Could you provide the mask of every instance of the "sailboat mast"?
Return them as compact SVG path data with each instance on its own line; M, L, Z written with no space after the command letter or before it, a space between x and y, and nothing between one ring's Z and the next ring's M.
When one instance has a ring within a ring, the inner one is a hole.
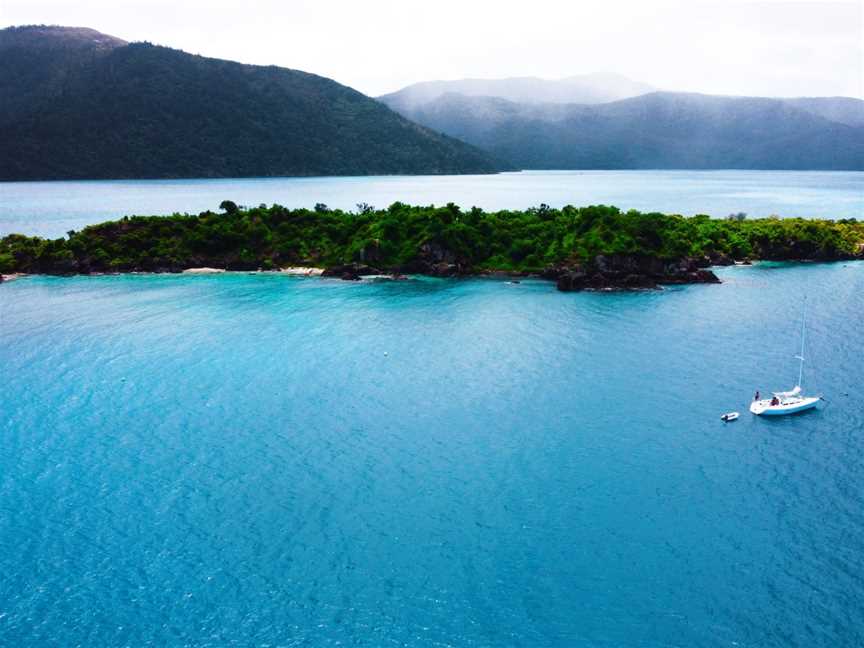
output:
M799 367L799 376L797 384L800 388L802 384L803 374L804 355L805 333L806 309L806 299L805 297L802 312L802 319L801 342L801 349L799 357L800 362Z

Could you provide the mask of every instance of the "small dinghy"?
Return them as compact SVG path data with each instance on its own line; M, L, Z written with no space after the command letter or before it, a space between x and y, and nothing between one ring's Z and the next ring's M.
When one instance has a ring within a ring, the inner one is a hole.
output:
M722 421L727 422L736 421L739 417L739 412L729 412L724 414L720 417Z

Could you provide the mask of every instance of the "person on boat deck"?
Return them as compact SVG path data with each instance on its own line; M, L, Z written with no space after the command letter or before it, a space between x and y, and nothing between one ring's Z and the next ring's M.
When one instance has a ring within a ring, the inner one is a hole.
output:
M774 396L771 400L771 406L775 406L779 405L779 400L777 396Z
M754 401L756 401L760 400L760 392L757 390L755 393L754 397Z

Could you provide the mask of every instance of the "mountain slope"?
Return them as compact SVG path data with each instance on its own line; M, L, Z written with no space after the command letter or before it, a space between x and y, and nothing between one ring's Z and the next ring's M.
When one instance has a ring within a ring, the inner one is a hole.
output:
M494 97L472 97L451 93L402 113L414 120L477 146L519 167L531 169L648 168L824 169L845 170L864 169L864 128L855 125L855 106L864 106L864 101L838 107L829 100L793 100L714 96L684 93L656 92L629 99L597 105L525 104ZM839 113L848 123L827 119Z
M261 67L201 57L145 43L128 44L89 30L52 27L11 28L0 31L0 92L9 99L0 110L0 179L200 177L430 173L484 173L496 171L498 166L488 155L468 145L408 121L380 103L334 81L308 73L271 66Z
M417 83L378 98L398 111L411 110L451 93L474 97L495 97L519 103L579 103L588 104L603 103L637 96L656 90L649 85L633 81L622 76L607 74L588 74L569 77L557 80L549 80L533 77L519 77L500 79L467 79L448 81L434 81Z
M71 73L116 47L126 46L126 42L87 28L61 28L42 26L16 27L0 30L0 98L0 120L14 118L46 94L55 95Z
M796 98L782 100L787 104L835 122L858 127L864 126L864 100L847 97L813 97L811 98Z

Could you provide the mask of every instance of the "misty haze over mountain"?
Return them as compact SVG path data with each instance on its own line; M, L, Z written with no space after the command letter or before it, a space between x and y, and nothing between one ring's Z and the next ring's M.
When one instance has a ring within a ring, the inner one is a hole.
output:
M784 99L721 96L690 93L653 91L650 86L612 75L587 75L558 81L525 78L418 83L379 98L404 116L428 127L477 146L501 160L523 169L666 168L807 169L864 170L864 101L843 96Z
M620 75L604 73L571 76L557 80L548 80L535 77L518 77L499 79L470 79L420 82L379 98L392 107L402 110L411 110L435 100L446 94L454 93L475 97L495 97L518 103L575 103L590 104L603 103L638 96L658 89L647 84L633 81Z

